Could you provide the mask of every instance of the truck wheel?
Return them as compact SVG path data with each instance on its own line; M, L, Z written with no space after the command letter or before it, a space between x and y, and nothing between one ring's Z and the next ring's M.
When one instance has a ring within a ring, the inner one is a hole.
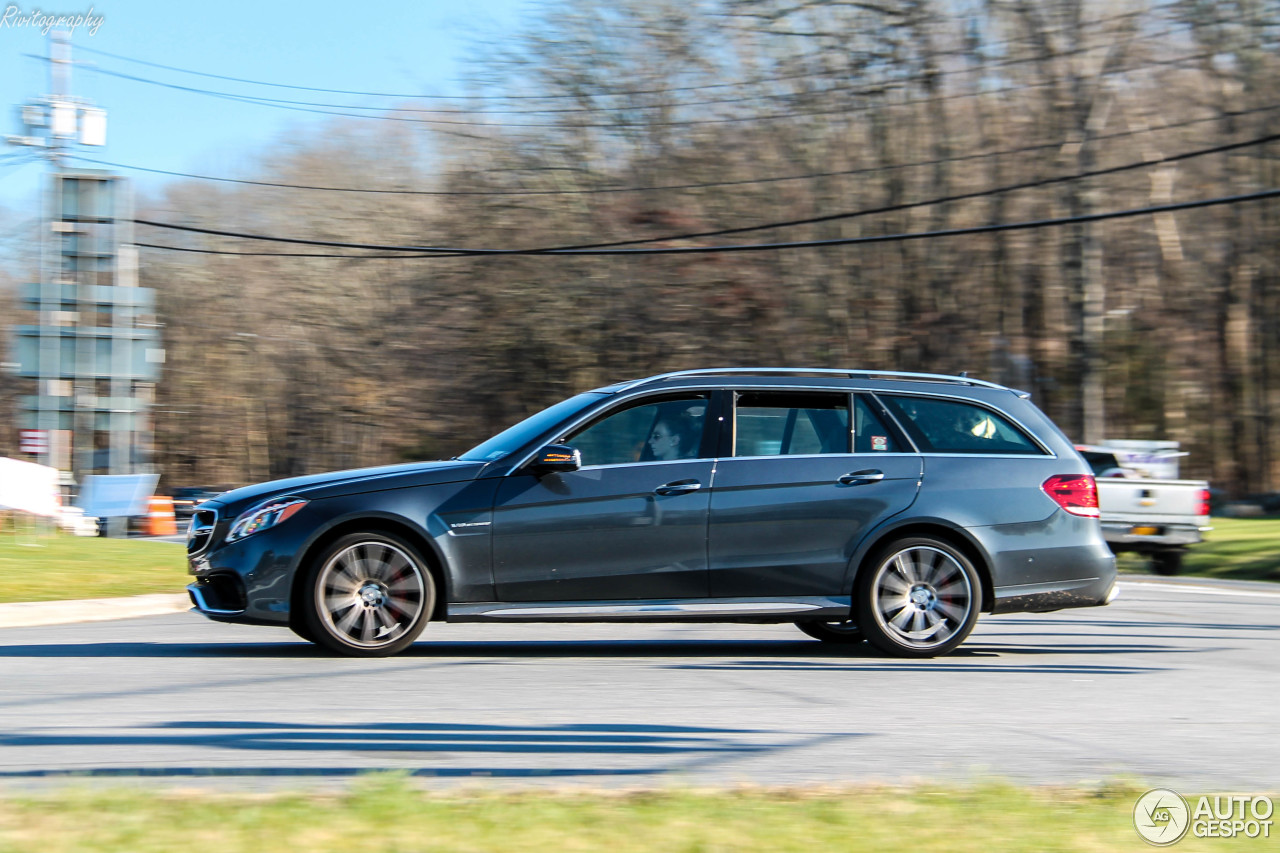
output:
M1152 552L1151 559L1151 566L1154 574L1165 576L1174 576L1180 573L1182 558L1182 551L1178 550Z

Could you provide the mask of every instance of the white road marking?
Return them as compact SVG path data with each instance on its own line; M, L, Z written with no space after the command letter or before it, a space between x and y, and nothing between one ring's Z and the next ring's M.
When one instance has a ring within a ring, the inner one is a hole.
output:
M1120 582L1120 586L1129 590L1134 591L1145 589L1153 589L1191 594L1241 597L1280 598L1280 592L1271 592L1240 590L1216 587L1161 583L1157 582Z

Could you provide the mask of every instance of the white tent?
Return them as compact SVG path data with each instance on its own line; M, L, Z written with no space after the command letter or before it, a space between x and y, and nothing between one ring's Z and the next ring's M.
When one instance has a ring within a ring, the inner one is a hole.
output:
M14 510L57 519L61 512L57 469L29 462L0 457L0 510Z

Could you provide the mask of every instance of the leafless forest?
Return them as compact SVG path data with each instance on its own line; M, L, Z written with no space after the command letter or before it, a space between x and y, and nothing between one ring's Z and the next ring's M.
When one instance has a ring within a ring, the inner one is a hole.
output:
M1026 389L1074 440L1177 439L1190 454L1183 469L1235 495L1275 490L1280 479L1280 289L1277 285L1280 189L1280 2L1100 2L1077 0L617 0L552 3L523 39L475 57L472 99L453 102L401 99L371 119L342 116L259 155L238 183L188 179L137 206L139 219L191 227L344 244L510 250L621 243L628 253L472 256L261 241L138 225L137 241L189 250L142 249L142 283L157 289L168 357L156 404L156 461L168 485L235 484L343 467L450 456L537 408L575 391L655 372L698 366L787 365L962 372ZM652 253L656 249L744 247L740 250Z

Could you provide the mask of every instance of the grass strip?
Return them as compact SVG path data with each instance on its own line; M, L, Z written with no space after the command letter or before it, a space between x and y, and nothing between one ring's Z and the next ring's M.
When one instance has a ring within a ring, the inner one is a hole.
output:
M115 539L21 532L0 530L0 603L100 598L158 593L181 593L187 582L184 546L176 543L135 539Z
M401 775L382 774L363 778L338 793L223 794L200 791L71 788L42 794L0 798L0 850L6 853L88 851L143 853L178 850L226 853L454 851L608 851L612 853L722 853L904 850L991 853L1002 851L1132 851L1146 848L1132 825L1133 806L1145 788L1119 784L1091 790L1068 788L1023 788L994 782L967 787L866 787L803 789L664 790L640 792L505 792L490 789L426 792ZM1178 851L1263 849L1270 841L1242 839L1188 839L1178 844Z

